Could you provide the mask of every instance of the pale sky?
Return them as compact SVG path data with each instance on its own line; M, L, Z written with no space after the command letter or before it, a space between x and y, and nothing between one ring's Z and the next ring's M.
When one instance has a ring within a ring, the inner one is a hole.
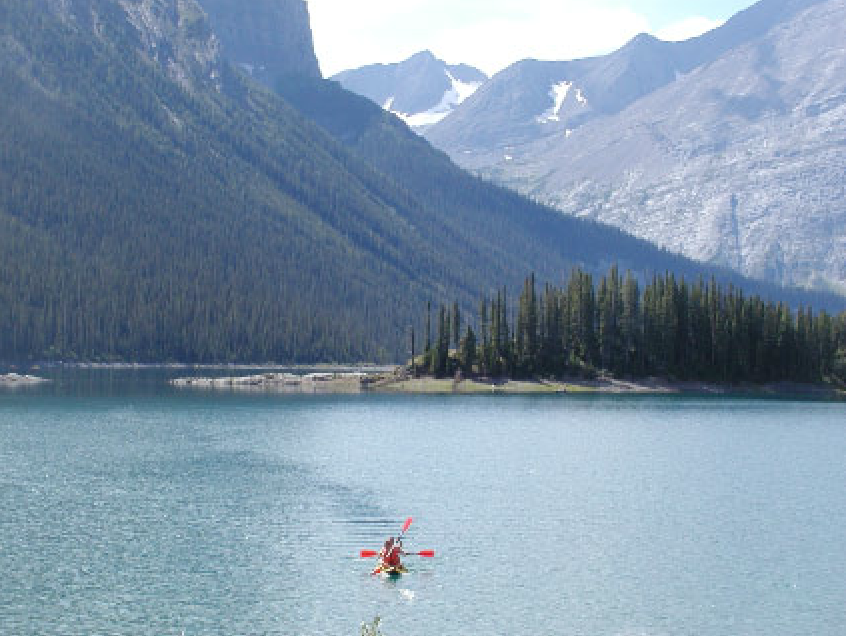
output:
M753 4L753 0L308 0L316 49L324 76L328 77L340 71L377 62L398 62L421 50L428 49L449 63L468 63L492 74L521 59L566 60L607 53L621 46L638 33L648 32L664 39L679 40L697 35L717 26L739 11Z

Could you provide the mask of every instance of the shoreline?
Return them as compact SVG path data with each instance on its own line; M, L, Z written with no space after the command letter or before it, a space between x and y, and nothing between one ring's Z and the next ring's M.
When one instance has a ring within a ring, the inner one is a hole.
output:
M589 380L575 378L522 380L506 379L467 379L459 381L448 379L427 378L403 379L380 384L378 388L381 392L451 394L506 394L523 395L546 394L577 395L697 395L708 396L811 397L835 400L846 400L846 392L832 385L783 382L762 384L744 383L733 385L699 381L675 381L658 378L630 379L604 378Z
M225 390L223 389L293 393L360 393L371 377L383 377L380 375L358 371L332 371L320 373L311 373L300 375L285 372L281 373L269 372L255 375L222 377L194 377L176 378L168 381L169 385L179 388Z
M44 362L22 363L0 363L0 368L17 369L58 369L109 370L180 369L217 370L324 370L328 372L346 372L365 371L375 373L387 373L395 369L397 365L362 362L363 363L269 363L189 363L167 362L150 363L128 362Z
M317 394L352 394L361 393L427 395L630 395L654 396L669 395L817 399L835 401L846 401L846 388L830 384L807 384L791 382L725 384L701 381L678 381L659 378L621 379L605 377L590 380L579 378L536 379L480 378L455 379L426 377L412 378L404 366L368 364L333 364L329 363L305 365L243 364L118 363L50 363L32 366L31 370L56 367L85 370L169 369L191 371L232 371L231 376L187 376L166 380L170 386L185 389ZM0 373L0 388L25 387L48 383L50 379L22 373ZM237 375L238 371L259 371L249 375Z
M265 373L256 375L213 378L191 377L179 378L169 381L170 386L184 388L241 390L298 393L361 393L427 395L472 395L495 394L520 395L695 395L710 396L797 397L833 400L846 400L846 391L832 385L785 382L762 384L744 383L732 385L698 381L673 381L659 378L627 379L602 378L590 380L576 378L527 380L480 378L458 380L427 377L411 378L398 366L392 372L340 371L299 375L291 373Z
M0 374L0 387L16 387L31 386L50 382L50 380L32 375L23 375L15 373L11 373L7 374Z

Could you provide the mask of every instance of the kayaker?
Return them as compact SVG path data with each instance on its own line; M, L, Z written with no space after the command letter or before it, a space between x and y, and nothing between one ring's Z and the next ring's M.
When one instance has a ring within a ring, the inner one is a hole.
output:
M398 569L402 567L401 560L401 555L405 554L402 548L402 542L400 538L396 540L392 537L386 541L380 555L382 567Z

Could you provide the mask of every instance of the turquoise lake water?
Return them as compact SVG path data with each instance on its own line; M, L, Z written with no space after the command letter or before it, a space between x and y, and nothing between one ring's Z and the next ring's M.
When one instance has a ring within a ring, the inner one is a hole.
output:
M358 635L361 623L381 615L384 636L511 635L658 636L842 636L846 631L846 404L774 400L656 397L581 397L281 396L170 389L163 382L163 372L65 372L51 386L0 393L0 635ZM376 549L412 515L406 549L435 549L437 558L406 557L411 574L395 581L370 577L371 562L356 557L360 549Z

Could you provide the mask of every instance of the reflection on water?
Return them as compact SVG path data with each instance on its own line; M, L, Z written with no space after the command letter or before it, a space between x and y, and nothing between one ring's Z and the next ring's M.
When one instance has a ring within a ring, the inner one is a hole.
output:
M846 406L835 404L685 398L286 396L186 392L171 389L163 381L185 370L59 372L51 386L0 395L0 634L358 634L360 623L381 615L385 636L445 634L555 634L840 635L846 622L846 547L837 538L846 524ZM387 536L397 533L407 515L415 518L406 539L407 550L436 549L436 558L405 557L411 574L396 580L369 576L374 562L358 558L360 549L378 549Z

